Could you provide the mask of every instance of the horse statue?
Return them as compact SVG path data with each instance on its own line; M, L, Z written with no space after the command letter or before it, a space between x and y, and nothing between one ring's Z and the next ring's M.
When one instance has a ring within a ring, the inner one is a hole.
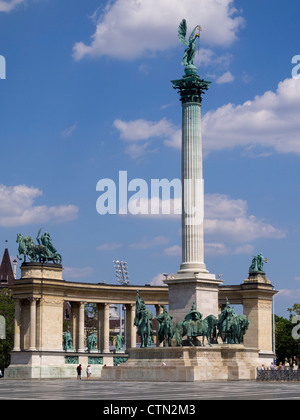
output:
M164 312L156 317L156 318L159 324L158 331L158 336L159 343L160 345L163 341L165 347L171 347L171 341L174 335L174 328L172 320L173 317L168 313L166 307L164 307L163 311Z
M21 255L24 255L23 263L25 263L27 257L30 262L36 262L43 263L51 261L55 264L59 264L63 261L61 255L57 253L56 249L53 247L51 239L49 233L44 233L40 239L39 237L40 233L41 229L40 229L37 237L38 245L36 245L31 237L27 236L25 237L20 234L17 235L17 239L16 241L19 245L17 257L21 261Z
M26 262L26 259L27 255L29 258L29 249L31 249L31 245L33 242L32 238L28 236L27 237L23 237L20 233L19 235L18 233L16 242L19 243L17 258L20 260L21 260L21 255L25 256L23 262Z
M244 315L237 315L234 310L230 305L228 300L226 297L226 303L225 307L221 313L217 324L218 334L222 339L223 343L230 344L240 344L242 340L245 333L249 326L249 319Z
M134 325L137 326L137 333L141 340L141 348L147 347L151 347L153 339L153 328L152 321L153 315L151 311L146 309L146 305L139 295L139 291L137 289L136 304L136 310L134 322Z
M28 257L29 261L32 262L42 262L43 258L45 258L47 251L46 247L41 245L35 245L33 240L30 236L24 237L20 234L19 235L18 233L16 242L19 243L17 258L21 260L20 256L23 254L24 258L23 262L26 262L26 257Z
M217 319L212 315L207 316L205 319L202 319L202 314L197 311L195 302L193 302L191 310L186 316L182 324L182 337L186 336L188 341L192 347L198 344L197 337L201 336L203 337L202 342L202 346L205 346L205 337L210 347L211 345L211 338L213 335L213 331L217 324Z

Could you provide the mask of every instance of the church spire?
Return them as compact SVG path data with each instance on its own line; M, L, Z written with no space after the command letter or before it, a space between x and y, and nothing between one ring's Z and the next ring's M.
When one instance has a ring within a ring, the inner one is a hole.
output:
M0 287L8 287L14 284L14 280L15 280L14 276L10 259L9 252L7 246L7 240L6 242L6 246L0 267Z

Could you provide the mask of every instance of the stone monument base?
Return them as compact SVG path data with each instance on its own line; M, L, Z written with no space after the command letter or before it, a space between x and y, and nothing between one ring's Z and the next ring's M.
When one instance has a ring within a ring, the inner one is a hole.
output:
M129 349L129 357L127 362L116 367L103 367L101 374L101 380L131 381L172 382L219 381L244 380L256 380L256 369L261 363L259 359L258 349L252 348L245 348L244 345L216 345L211 347L195 347L135 348Z
M82 377L84 378L86 374L85 370L88 364L91 364L92 368L92 377L101 377L101 371L104 364L108 364L113 365L113 360L111 357L107 358L100 355L92 355L85 353L51 351L13 351L11 354L11 363L8 368L5 369L4 375L5 379L57 379L76 378L77 376L76 368L80 362L82 365Z
M174 326L178 322L182 322L191 309L193 302L195 302L198 311L203 315L203 319L210 315L217 317L219 313L218 300L219 287L222 282L220 279L216 279L215 275L207 272L201 272L189 273L185 272L179 273L171 275L163 282L168 285L169 293L169 312L172 313Z

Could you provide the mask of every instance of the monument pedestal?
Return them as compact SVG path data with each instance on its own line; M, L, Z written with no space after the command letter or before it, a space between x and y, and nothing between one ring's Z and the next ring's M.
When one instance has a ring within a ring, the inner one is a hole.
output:
M191 309L193 302L195 302L197 309L203 316L204 319L209 315L213 315L218 318L218 288L221 283L222 285L222 280L215 278L215 275L208 272L197 272L193 273L183 272L169 276L164 282L169 287L169 312L173 315L173 323L182 322Z
M103 367L101 374L101 380L130 381L128 380L155 382L184 382L207 381L254 380L256 377L256 369L259 365L258 354L258 350L253 348L247 348L242 345L217 345L210 347L179 347L149 348L129 349L129 357L127 362L117 367Z

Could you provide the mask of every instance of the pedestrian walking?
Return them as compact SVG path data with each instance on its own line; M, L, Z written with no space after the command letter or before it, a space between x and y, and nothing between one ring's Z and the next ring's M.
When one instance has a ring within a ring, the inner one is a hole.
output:
M89 364L86 369L87 379L90 379L92 372L91 367Z
M76 369L77 371L77 380L81 380L81 376L82 366L83 365L79 364Z
M282 362L280 362L278 368L278 370L281 370L279 371L284 370L284 366L283 366Z

